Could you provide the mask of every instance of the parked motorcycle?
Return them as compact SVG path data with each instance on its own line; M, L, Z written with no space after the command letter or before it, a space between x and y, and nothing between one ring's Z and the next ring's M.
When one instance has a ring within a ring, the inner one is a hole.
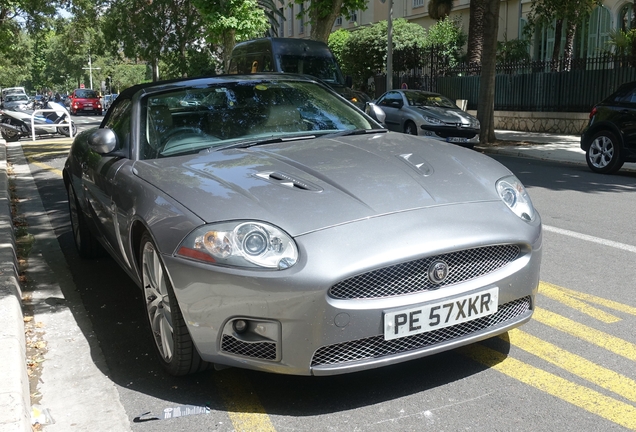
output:
M34 117L35 135L40 136L60 134L69 137L70 135L67 117L70 121L70 116L65 108L60 104L53 101L48 101L46 107L48 109L55 110L50 112L41 112ZM31 127L31 120L33 111L14 111L4 109L0 111L0 135L8 142L15 142L24 137L30 137L33 135ZM74 122L70 122L74 137L77 132L77 128Z

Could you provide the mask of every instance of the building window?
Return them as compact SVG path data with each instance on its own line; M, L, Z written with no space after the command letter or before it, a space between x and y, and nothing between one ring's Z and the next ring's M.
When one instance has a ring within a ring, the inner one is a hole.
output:
M304 27L304 15L305 11L304 8L304 4L301 4L300 6L300 10L299 29L299 34L303 34L305 30Z
M290 2L289 9L289 36L293 36L294 34L294 18L295 20L294 13L294 4Z
M619 11L618 28L623 31L626 32L632 29L632 23L634 23L634 9L633 4L629 3L623 6Z
M358 14L357 11L354 11L351 15L350 19L349 20L350 23L353 23L357 22L357 18Z
M420 7L424 6L424 0L413 0L413 8Z
M610 39L611 21L611 15L609 10L603 6L598 6L593 10L589 20L588 47L588 55L594 57L608 48L607 43Z
M337 26L341 26L342 24L342 16L340 16L336 18L335 25Z

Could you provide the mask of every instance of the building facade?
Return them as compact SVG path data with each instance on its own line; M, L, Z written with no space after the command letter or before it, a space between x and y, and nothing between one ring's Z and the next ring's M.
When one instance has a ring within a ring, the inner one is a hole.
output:
M580 58L594 57L612 48L608 44L612 30L629 30L633 21L634 2L626 0L604 0L602 5L595 8L584 24L578 28L575 43L575 57ZM388 19L391 5L393 19L402 18L428 28L437 22L428 16L428 0L384 0L369 0L367 11L358 11L350 19L342 16L337 19L333 27L334 31L341 28L353 30L357 27L371 24ZM528 37L524 33L531 7L532 0L502 0L500 4L499 41ZM299 18L298 14L304 10L304 5L299 5L285 0L280 9L286 18L279 30L279 36L290 37L309 38L311 28L305 17ZM537 29L532 36L530 47L530 55L535 60L545 60L551 58L555 42L555 33L553 28L546 27ZM455 0L451 18L458 18L462 25L464 32L468 34L469 12L469 0ZM562 35L561 50L565 44L565 28Z

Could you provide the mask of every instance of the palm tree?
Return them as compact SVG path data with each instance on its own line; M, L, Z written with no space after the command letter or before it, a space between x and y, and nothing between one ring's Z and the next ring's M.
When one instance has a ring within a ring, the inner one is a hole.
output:
M283 13L278 9L275 0L257 0L258 6L264 11L265 15L268 19L271 27L268 31L268 35L273 36L278 36L278 32L280 25L280 17L284 22L285 18Z
M470 0L469 13L469 28L467 46L467 63L470 65L480 65L483 46L483 22L485 6L485 0Z

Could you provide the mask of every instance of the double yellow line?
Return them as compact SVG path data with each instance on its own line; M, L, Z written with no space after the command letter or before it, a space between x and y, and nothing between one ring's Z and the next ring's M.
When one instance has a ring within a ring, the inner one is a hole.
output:
M475 344L458 350L464 355L504 374L626 428L636 430L636 406L545 371L486 347L480 344ZM590 383L630 402L636 403L636 381L628 377L594 363L578 355L571 353L521 330L516 329L506 333L510 344L521 349ZM624 340L538 307L533 315L536 321L597 346L632 361L636 361L636 344ZM544 283L540 283L539 293L557 300L605 323L615 323L621 319L584 302L594 303L627 314L636 315L636 308L609 300Z

